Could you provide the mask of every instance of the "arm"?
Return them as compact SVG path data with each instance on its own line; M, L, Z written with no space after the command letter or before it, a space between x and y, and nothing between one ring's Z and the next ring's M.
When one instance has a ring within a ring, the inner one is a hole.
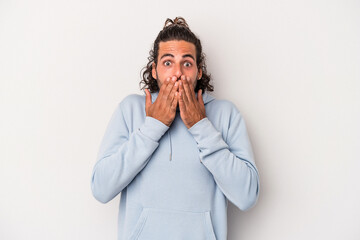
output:
M208 118L204 118L191 127L189 131L193 136L198 144L200 159L203 164L213 175L216 183L227 198L240 209L245 211L252 207L256 202L258 198L259 188L259 175L254 161L251 147L247 133L244 120L238 112L231 120L226 141L225 143L220 132L218 132Z
M108 202L121 192L146 165L150 157L159 145L159 141L162 136L169 128L161 122L151 117L146 117L142 126L134 131L130 133L122 113L120 103L113 114L109 123L104 136L102 140L97 158L97 162L94 167L92 174L91 187L94 197L102 203Z

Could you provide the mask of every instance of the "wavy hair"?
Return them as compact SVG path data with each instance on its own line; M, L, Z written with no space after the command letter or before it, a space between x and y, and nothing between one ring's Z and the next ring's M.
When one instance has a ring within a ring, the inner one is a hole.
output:
M154 64L157 65L159 50L159 43L174 40L183 40L194 44L196 49L196 60L197 68L202 70L202 76L197 82L195 89L196 92L201 89L203 92L208 91L213 91L214 89L210 83L211 75L207 73L207 70L205 60L205 55L202 51L202 47L200 41L196 36L190 29L184 18L180 17L177 17L173 20L167 18L164 25L163 30L160 31L154 43L152 48L149 53L148 62L146 66L141 70L142 79L139 84L141 90L148 88L150 92L154 92L159 91L159 87L157 83L157 80L152 77L152 63L156 63Z

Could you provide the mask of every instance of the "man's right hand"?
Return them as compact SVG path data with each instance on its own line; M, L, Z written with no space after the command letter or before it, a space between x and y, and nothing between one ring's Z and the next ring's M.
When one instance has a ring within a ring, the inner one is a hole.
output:
M178 92L179 82L178 84L177 79L174 75L170 80L170 76L162 85L159 91L157 98L153 104L152 102L151 95L148 89L145 89L146 95L146 102L145 104L146 116L152 117L160 121L166 125L170 127L170 126L174 119L176 115L176 108L178 103L178 99L179 95Z

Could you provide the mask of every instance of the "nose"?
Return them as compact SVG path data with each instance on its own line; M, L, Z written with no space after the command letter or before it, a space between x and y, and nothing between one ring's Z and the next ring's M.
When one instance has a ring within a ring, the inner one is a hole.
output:
M182 68L181 64L176 64L175 67L174 71L175 69L174 75L178 78L176 79L180 79L180 78L182 74Z

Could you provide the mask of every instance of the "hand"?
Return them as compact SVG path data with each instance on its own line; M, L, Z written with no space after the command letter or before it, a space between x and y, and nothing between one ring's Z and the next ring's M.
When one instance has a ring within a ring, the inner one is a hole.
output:
M174 119L176 115L176 109L178 101L178 88L179 84L176 80L178 79L174 76L171 78L167 78L160 88L158 96L154 103L152 103L151 95L148 89L145 89L146 95L146 101L145 105L146 115L154 118L160 121L166 125L170 126Z
M202 97L202 92L201 88L198 92L197 99L196 98L194 89L189 85L190 77L181 76L179 88L179 101L180 115L185 125L189 129L196 123L202 119L206 117L205 106Z

